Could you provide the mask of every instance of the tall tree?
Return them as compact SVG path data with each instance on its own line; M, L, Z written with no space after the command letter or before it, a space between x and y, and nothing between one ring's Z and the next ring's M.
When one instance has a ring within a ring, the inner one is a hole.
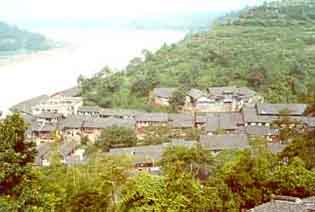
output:
M24 121L18 114L14 114L14 115L7 117L4 121L0 122L0 190L0 199L4 198L23 207L23 205L28 204L27 199L24 199L19 202L20 198L28 198L24 196L27 191L31 189L32 185L32 181L35 176L32 170L32 165L36 152L34 143L25 140L25 134L27 127Z

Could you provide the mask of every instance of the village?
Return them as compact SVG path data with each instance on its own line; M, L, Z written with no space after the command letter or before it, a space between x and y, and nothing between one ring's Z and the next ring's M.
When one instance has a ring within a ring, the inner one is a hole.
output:
M137 145L130 147L120 146L116 148L110 148L108 152L103 153L110 155L129 156L133 158L135 170L154 172L159 170L157 163L162 156L163 151L171 145L190 147L198 145L210 151L215 155L224 150L243 149L250 147L250 140L257 138L263 138L268 142L267 147L275 154L281 152L289 142L281 140L280 129L284 127L303 131L315 128L315 118L305 116L304 113L307 108L306 104L274 104L264 103L264 98L249 88L227 87L211 87L204 91L192 89L187 92L184 106L181 113L149 113L137 110L102 108L95 106L83 106L83 100L80 96L80 89L76 87L49 96L45 95L20 103L12 107L10 111L20 113L29 126L26 136L27 140L36 142L38 152L34 165L43 166L50 166L50 158L52 149L51 145L57 140L61 140L59 151L61 162L67 165L73 165L85 163L88 159L85 148L81 148L83 139L90 145L94 145L104 129L115 127L127 128L133 131L139 141L144 140L149 133L154 134L154 130L161 128L168 128L168 142L164 143L145 145ZM156 88L151 92L150 100L153 105L168 107L176 88ZM290 119L289 126L285 126L286 123L274 124L282 119ZM193 139L188 135L194 130L198 132L197 138Z

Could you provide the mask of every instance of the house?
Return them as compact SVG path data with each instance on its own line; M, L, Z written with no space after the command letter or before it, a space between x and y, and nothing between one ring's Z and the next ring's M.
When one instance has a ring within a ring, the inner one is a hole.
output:
M56 124L54 123L49 123L33 122L31 128L31 137L33 141L37 144L49 142L54 142L54 132L58 129Z
M275 143L268 143L267 146L267 150L268 148L270 152L276 155L282 152L283 152L284 149L288 146L287 144Z
M72 164L73 164L74 160L81 162L85 161L84 160L84 156L85 150L79 148L80 144L81 143L77 142L71 141L73 142L64 142L60 147L59 152L62 157L62 162L67 165Z
M203 112L207 112L211 104L211 102L208 97L206 93L200 90L196 89L193 88L188 91L186 95L185 102L184 110L189 111Z
M77 111L77 115L82 116L99 117L100 117L101 108L97 106L82 106L80 107L79 107Z
M82 106L83 105L83 101L81 97L71 97L60 95L55 95L50 97L48 98L50 99L41 102L32 107L32 114L37 115L43 113L56 113L61 114L66 117L70 115L74 115L77 114L78 108Z
M204 126L205 131L207 135L211 135L220 133L229 134L239 134L243 133L244 129L244 122L242 114L234 112L235 113L212 113L207 115L207 121L205 125Z
M95 142L97 139L101 134L102 130L108 128L116 126L117 127L123 127L133 129L135 128L135 121L131 119L122 119L111 117L107 118L90 118L83 121L81 134L82 136L86 136L91 142Z
M261 137L266 139L271 142L273 141L276 142L279 140L279 133L280 135L279 129L275 129L264 126L248 126L244 129L246 129L246 133L250 138L254 138Z
M42 143L44 144L40 144L36 146L37 153L35 159L35 165L40 166L49 166L50 164L49 160L51 148L51 145L47 143Z
M244 122L245 122L245 126L265 126L270 127L274 121L278 120L280 118L277 116L265 115L261 115L257 113L257 109L254 107L244 107L242 110Z
M215 155L225 150L242 149L249 148L249 143L247 135L243 134L239 134L241 135L202 135L200 138L200 143L202 147L208 150L209 150Z
M252 209L248 210L250 212L308 212L315 211L315 198L308 198L302 199L294 197L286 196L273 196L271 201L258 206Z
M157 168L158 166L158 162L161 158L162 157L163 149L164 149L162 145L152 145L148 146L143 146L126 148L122 148L110 149L109 155L118 156L126 156L132 158L133 163L136 170L141 171L149 171L149 173L152 168Z
M210 87L207 89L209 98L212 102L212 104L208 111L209 112L239 112L244 106L251 107L255 106L258 103L260 103L264 101L262 97L258 95L257 94L256 92L248 88L244 87L239 87L232 86L228 87Z
M69 116L60 122L60 128L62 132L64 139L65 140L69 140L80 141L81 139L81 132L84 120L87 119L83 116Z
M147 171L151 173L156 171L159 173L160 167L159 169L158 161L160 161L162 157L163 152L168 148L172 146L183 146L189 148L191 148L196 145L196 142L192 141L178 140L172 140L172 142L158 145L140 146L136 147L122 148L118 148L110 149L109 155L114 156L124 156L131 157L131 160L132 158L134 164L134 168L138 171Z
M139 129L146 127L153 126L167 126L168 122L168 114L166 113L139 113L141 114L137 114L135 118L136 124L136 128Z
M244 107L242 110L243 115L245 123L245 126L251 125L254 126L256 125L261 126L265 126L270 127L275 121L279 120L279 118L283 117L288 118L292 121L294 122L292 127L298 126L300 122L302 126L306 121L308 124L312 124L313 123L307 121L308 120L304 117L304 113L307 107L307 105L303 104L257 104L257 106L255 107Z
M257 104L257 114L260 115L265 116L263 115L278 116L282 115L293 116L303 116L303 115L307 108L307 105L305 104Z
M231 87L211 87L207 89L207 92L204 92L197 89L191 89L187 94L186 99L185 110L194 110L198 112L209 112L207 113L215 112L213 113L222 112L238 112L245 106L250 107L254 107L258 103L264 102L263 97L259 96L256 92L247 88L243 87L238 88L238 87L233 86Z
M102 108L100 112L100 117L102 118L106 118L111 117L123 119L134 119L137 114L142 113L141 111L128 109L118 109L106 108Z
M176 90L176 88L156 88L152 91L151 96L151 98L153 102L155 105L164 106L168 106L170 105L170 101L173 96L173 95Z
M37 120L36 121L43 123L51 123L56 124L63 119L63 115L62 114L54 113L50 113L45 112L38 114L33 117Z

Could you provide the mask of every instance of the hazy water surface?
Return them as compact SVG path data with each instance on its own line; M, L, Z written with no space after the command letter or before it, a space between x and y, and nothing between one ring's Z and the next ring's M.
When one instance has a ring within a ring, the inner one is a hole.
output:
M116 68L122 68L126 66L129 60L136 56L140 56L143 49L156 50L164 43L174 43L184 38L185 33L177 31L127 30L106 30L96 29L91 30L70 29L72 30L49 29L39 31L55 40L67 42L67 47L29 55L21 55L11 58L9 61L5 60L0 61L0 110L5 110L12 105L29 98L44 94L50 94L59 90L74 86L79 75L90 75L97 72L106 65Z

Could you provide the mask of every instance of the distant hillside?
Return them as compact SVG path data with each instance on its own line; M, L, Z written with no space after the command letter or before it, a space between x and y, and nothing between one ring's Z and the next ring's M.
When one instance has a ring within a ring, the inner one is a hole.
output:
M203 89L209 86L233 85L250 87L264 95L269 102L295 102L307 101L309 96L315 96L315 1L305 0L283 0L243 10L219 19L216 24L210 31L197 33L186 37L183 41L169 46L165 45L155 53L144 51L144 59L137 58L131 61L125 72L112 75L109 79L104 79L102 72L92 79L81 79L82 93L88 103L95 103L103 106L146 107L147 95L149 90L156 86L181 87L187 88L196 87Z
M177 30L194 31L207 30L213 21L217 18L222 15L222 13L196 12L195 13L183 14L178 14L163 16L145 18L141 18L128 22L127 27L135 28L140 29L159 29L166 30L164 29Z
M1 22L0 23L0 53L6 52L25 51L31 51L46 50L52 47L53 43L43 36L39 34L35 33L27 32L29 31L22 30L14 26L11 26L5 23Z

